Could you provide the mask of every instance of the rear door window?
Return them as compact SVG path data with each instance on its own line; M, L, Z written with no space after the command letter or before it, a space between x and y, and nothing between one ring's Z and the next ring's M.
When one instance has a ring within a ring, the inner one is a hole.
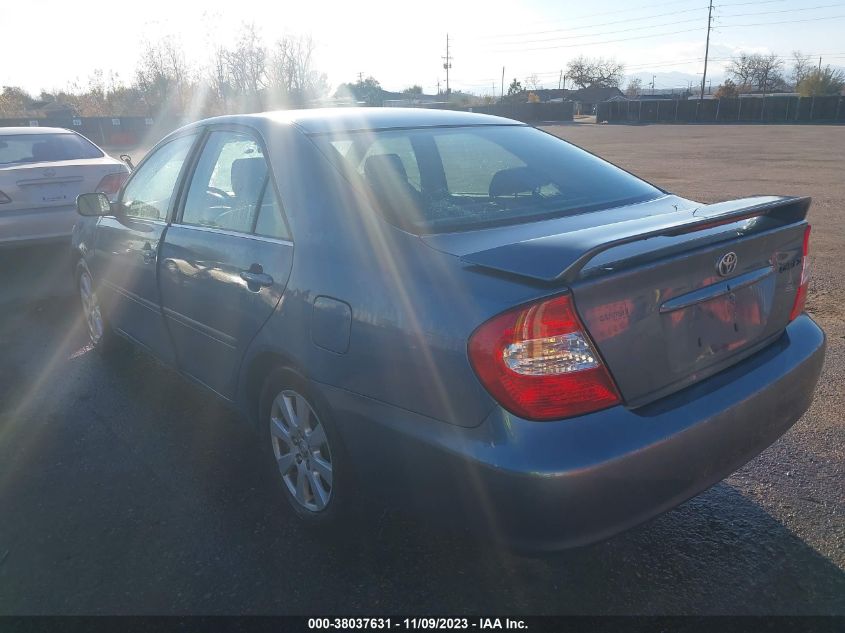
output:
M103 157L103 153L96 146L80 135L68 131L68 133L42 134L0 135L0 165L10 165L28 163L62 161L98 158Z

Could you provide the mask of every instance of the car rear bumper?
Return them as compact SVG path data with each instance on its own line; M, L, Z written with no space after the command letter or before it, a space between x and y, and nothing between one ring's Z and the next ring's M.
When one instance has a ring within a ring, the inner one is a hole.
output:
M69 244L73 227L78 217L75 206L71 205L57 207L35 208L7 211L0 208L0 248L6 246L19 246L63 242Z
M805 314L791 323L777 341L731 368L661 400L635 410L618 407L559 422L534 422L518 419L497 407L479 427L463 428L441 423L328 386L323 391L341 424L344 441L366 484L384 490L392 498L408 501L432 518L458 517L481 528L513 547L534 550L561 549L599 541L672 508L725 478L780 437L809 407L824 359L825 333Z

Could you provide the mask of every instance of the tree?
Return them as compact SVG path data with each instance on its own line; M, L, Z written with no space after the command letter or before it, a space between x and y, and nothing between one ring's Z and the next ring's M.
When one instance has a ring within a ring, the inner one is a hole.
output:
M809 73L812 69L812 65L810 57L801 53L802 52L797 50L792 53L792 61L791 78L796 88Z
M515 77L510 84L507 91L506 96L506 100L511 101L516 101L520 95L524 92L524 89L521 82L520 83Z
M383 101L383 91L378 81L370 75L366 79L360 80L354 83L345 83L338 86L335 96L350 95L357 101L362 101L368 105L373 106L380 106Z
M624 77L625 65L611 58L589 58L582 55L570 61L567 65L567 75L578 88L597 87L619 87Z
M754 59L752 76L758 90L764 93L773 91L784 87L785 82L782 74L784 63L782 59L773 53L768 55L757 55L753 56Z
M423 92L422 86L416 84L402 90L402 93L411 97L421 95Z
M248 100L255 101L260 91L268 85L267 67L268 57L267 49L261 40L254 24L244 24L241 29L240 36L233 49L222 51L228 82L234 94L244 97Z
M640 78L635 77L630 79L627 87L625 92L628 97L636 97L641 94L642 86L642 82Z
M19 116L23 115L26 111L32 108L35 100L25 91L21 87L3 86L0 96L0 114L8 117Z
M189 72L181 47L170 38L164 38L155 42L145 42L136 70L136 81L145 101L149 106L158 110L167 108L183 111L185 104L185 98ZM96 90L98 86L91 86Z
M784 64L783 60L774 54L767 55L742 53L732 59L726 71L732 76L740 90L752 88L764 93L773 91L784 86L784 80L782 72Z
M525 78L525 88L529 90L537 90L541 88L540 80L536 73L532 73Z
M739 91L736 84L731 79L726 79L723 84L719 86L714 96L719 99L724 98L735 98L739 96Z
M836 95L840 93L845 85L845 73L841 70L832 68L828 65L821 70L817 68L811 71L802 79L797 88L800 95L805 96Z
M285 37L276 41L270 60L269 83L273 99L280 106L291 105L302 106L315 99L321 98L329 92L326 74L317 72L313 67L313 54L316 47L310 35L300 37Z

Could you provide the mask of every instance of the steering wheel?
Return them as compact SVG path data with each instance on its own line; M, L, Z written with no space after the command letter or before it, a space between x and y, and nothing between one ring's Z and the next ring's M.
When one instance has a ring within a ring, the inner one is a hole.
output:
M544 185L539 183L537 186L531 189L527 187L521 191L513 191L505 193L489 193L489 198L491 202L498 203L500 199L514 200L518 199L522 193L530 193L532 199L538 199L541 195L541 190Z
M209 196L217 199L222 202L226 203L231 200L232 196L225 191L216 187L211 186L207 186L206 192Z

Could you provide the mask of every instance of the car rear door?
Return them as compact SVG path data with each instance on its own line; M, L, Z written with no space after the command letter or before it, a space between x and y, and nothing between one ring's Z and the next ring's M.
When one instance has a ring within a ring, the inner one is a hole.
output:
M207 134L189 181L178 220L171 225L163 243L159 271L163 311L181 370L225 397L232 398L235 392L238 369L246 347L273 311L282 296L292 264L293 247L261 139L250 129L216 127Z
M171 209L175 201L178 184L197 134L178 137L156 148L133 173L120 195L114 215L100 218L97 226L94 252L91 257L100 300L113 327L150 350L167 363L175 360L162 316L156 276L158 252Z

